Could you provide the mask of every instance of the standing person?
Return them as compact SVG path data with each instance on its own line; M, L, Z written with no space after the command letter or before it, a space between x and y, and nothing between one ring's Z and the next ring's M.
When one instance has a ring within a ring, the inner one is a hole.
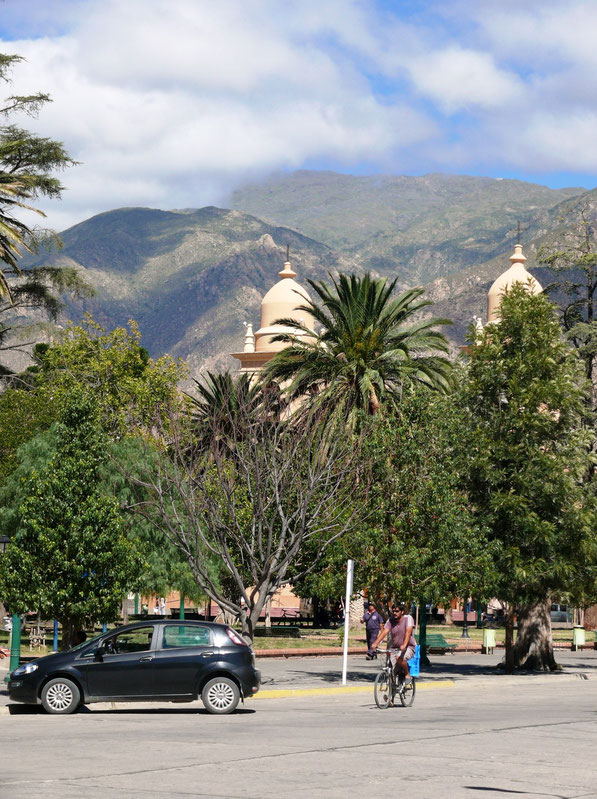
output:
M404 602L393 606L391 615L371 648L375 651L377 646L390 634L390 648L395 656L394 670L397 675L399 670L403 672L405 684L409 684L412 680L407 662L414 656L416 643L414 632L415 623L413 617L405 612Z
M377 638L381 628L384 623L383 617L376 610L374 603L370 602L368 604L368 610L364 612L360 622L366 624L366 635L368 652L366 658L367 660L371 660L377 657L376 653L373 651L372 644Z
M166 602L164 597L161 597L159 601L160 615L165 617L166 613Z

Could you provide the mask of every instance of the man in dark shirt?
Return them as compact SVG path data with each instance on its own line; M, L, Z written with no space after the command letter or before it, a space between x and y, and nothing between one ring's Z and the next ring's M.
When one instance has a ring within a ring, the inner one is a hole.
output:
M372 644L377 638L384 621L381 615L376 611L375 606L372 602L369 602L368 609L364 614L360 622L366 624L366 634L368 651L367 658L369 660L378 657L372 648Z

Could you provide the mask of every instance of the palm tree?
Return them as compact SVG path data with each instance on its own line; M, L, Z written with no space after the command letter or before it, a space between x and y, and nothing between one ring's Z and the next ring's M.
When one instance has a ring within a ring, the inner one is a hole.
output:
M266 379L278 381L285 389L290 401L312 397L311 403L318 403L325 414L340 412L342 418L354 422L357 411L361 410L371 415L377 413L383 400L399 401L404 385L409 382L421 383L435 390L449 391L452 363L443 355L449 351L445 335L433 328L450 321L441 319L421 319L416 316L432 302L421 299L423 288L413 288L392 299L396 280L377 279L366 273L363 277L341 274L331 287L323 282L307 281L320 301L310 300L296 309L310 313L321 328L316 334L294 319L284 319L277 322L296 331L278 335L274 340L290 344L270 361L265 372Z
M248 374L233 375L228 372L222 374L208 372L203 382L195 381L198 397L188 395L192 406L192 417L197 427L200 446L208 447L213 440L231 440L250 424L250 420L261 403L263 398L261 385L252 381Z
M17 262L21 254L21 247L31 252L31 250L24 239L29 232L28 228L12 216L11 211L16 208L35 210L18 199L23 193L24 188L23 184L4 172L0 172L0 264L8 264L8 271L0 267L0 298L11 298L8 280L9 276L21 274Z

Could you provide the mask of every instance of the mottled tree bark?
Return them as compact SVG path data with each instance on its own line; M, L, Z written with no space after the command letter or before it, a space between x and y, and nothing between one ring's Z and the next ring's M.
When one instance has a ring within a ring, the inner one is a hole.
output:
M544 670L555 671L558 667L554 657L551 633L550 598L538 603L522 606L518 614L518 633L513 655L515 668L525 668L531 670Z
M271 597L265 603L265 628L271 628L272 624L271 619Z

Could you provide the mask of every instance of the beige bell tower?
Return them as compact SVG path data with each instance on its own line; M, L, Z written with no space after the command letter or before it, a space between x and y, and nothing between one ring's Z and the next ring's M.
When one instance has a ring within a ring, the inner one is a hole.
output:
M500 311L501 303L504 292L512 288L513 284L520 283L526 286L533 295L541 293L543 289L539 282L531 275L525 267L526 258L522 252L522 244L516 243L514 252L510 257L511 267L497 278L490 288L488 293L487 316L487 323L500 322Z
M285 342L273 342L272 338L281 333L291 333L298 337L302 335L292 328L277 324L278 319L294 319L310 330L314 330L314 319L310 313L297 310L298 306L307 304L310 299L305 289L295 281L296 274L291 266L287 249L287 257L283 270L278 273L280 279L267 293L261 302L261 327L253 334L251 325L247 325L244 349L243 353L232 353L241 363L241 373L254 373L260 371L269 360L278 352L288 346Z

